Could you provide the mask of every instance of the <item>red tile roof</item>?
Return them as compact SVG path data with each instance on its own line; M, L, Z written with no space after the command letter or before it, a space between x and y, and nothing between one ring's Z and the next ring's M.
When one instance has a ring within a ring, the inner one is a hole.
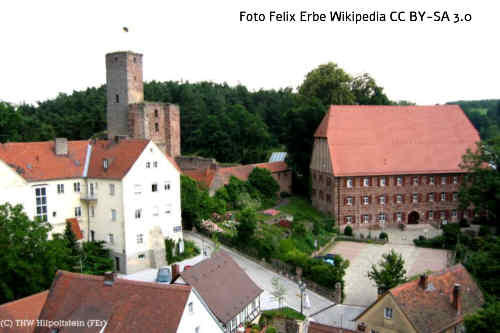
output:
M335 327L330 326L314 322L310 322L309 324L308 333L353 333L357 332L352 330Z
M191 288L185 285L169 285L141 282L122 279L116 279L112 286L105 286L103 276L86 275L62 271L58 271L51 288L45 305L40 315L40 320L107 320L106 333L147 332L162 332L173 333L177 331ZM38 328L37 332L42 333L49 332L48 328ZM100 332L96 328L78 331Z
M440 332L463 320L464 315L474 312L484 304L484 298L479 288L465 268L459 264L428 276L428 287L424 290L420 284L419 279L408 282L398 286L387 292L383 297L391 295L400 308L405 314L408 319L420 333ZM453 302L453 291L455 284L459 284L462 292L462 311L458 314ZM365 314L376 302L357 317L356 320Z
M204 186L208 187L207 188L211 186L214 177L216 173L215 169L207 168L205 169L192 170L188 170L182 171L185 175L190 177Z
M45 291L14 301L0 305L0 319L13 320L11 321L20 320L37 320L42 309L46 301L49 291ZM32 325L23 327L14 323L13 328L0 326L0 333L8 332L15 333L30 333L34 331L36 325Z
M185 270L180 274L184 281L195 288L217 318L225 325L238 314L257 297L263 292L248 276L245 272L232 258L227 252L220 250L209 258L193 266L189 270Z
M54 151L54 141L21 143L10 143L0 144L0 159L2 160L15 170L24 178L29 181L34 181L56 179L75 178L82 177L84 167L88 141L68 141L68 156L57 156Z
M88 173L88 178L122 179L127 173L144 150L149 142L149 140L141 139L132 139L130 140L124 140L116 143L111 140L101 140L92 145L92 150ZM108 160L109 164L108 168L104 170L104 159Z
M211 187L215 179L221 186L229 184L231 175L241 180L246 181L255 167L266 169L272 173L283 172L289 170L288 165L284 162L268 162L266 163L252 164L236 166L233 167L219 168L215 170L209 168L201 170L188 170L184 171L185 175L189 176L195 180L208 187Z
M475 142L480 140L478 133L459 106L455 105L421 106L386 106L332 105L315 132L315 137L323 137L328 139L331 160L335 176L434 173L464 172L458 166L467 148L475 149Z
M65 222L69 223L72 230L75 235L76 239L79 240L83 239L83 234L80 227L77 219L75 218L70 218L65 220L67 221Z

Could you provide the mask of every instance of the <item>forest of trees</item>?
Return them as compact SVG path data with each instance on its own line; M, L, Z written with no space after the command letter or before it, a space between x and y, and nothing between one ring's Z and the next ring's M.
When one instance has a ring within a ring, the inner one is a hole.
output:
M319 66L308 73L296 92L292 89L250 91L242 85L234 86L209 82L192 83L186 82L146 82L144 86L145 100L179 104L181 111L182 155L196 155L216 158L219 162L240 163L264 162L272 151L288 151L290 164L293 168L299 192L307 191L309 167L314 132L330 104L393 104L373 78L366 74L352 77L333 62ZM55 98L32 105L15 106L6 102L0 102L0 142L15 141L33 141L50 140L56 137L65 137L72 140L87 139L95 135L103 134L106 128L106 86L89 88L84 91L76 91L69 95L61 94ZM480 102L454 102L461 105L482 136L491 137L500 126L498 99ZM404 105L410 102L397 102Z

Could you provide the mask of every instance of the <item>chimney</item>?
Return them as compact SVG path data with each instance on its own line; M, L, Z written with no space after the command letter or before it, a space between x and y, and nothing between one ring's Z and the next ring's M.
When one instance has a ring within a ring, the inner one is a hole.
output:
M337 304L341 304L342 302L342 291L341 284L342 283L338 282L336 283L335 284L335 303Z
M172 282L176 282L174 281L179 277L180 273L180 268L178 264L173 264L172 267Z
M117 144L118 144L124 140L128 139L127 138L127 136L121 135L117 136L115 136L114 139L114 143Z
M456 283L454 286L453 291L453 305L457 312L457 315L461 314L462 310L462 289L460 285Z
M67 138L56 138L55 141L55 154L58 156L64 156L68 155L68 142Z
M116 277L116 273L109 271L108 271L104 273L104 284L107 286L112 286L114 282Z
M424 290L427 290L428 286L428 277L425 273L421 275L420 276L419 283L420 287Z

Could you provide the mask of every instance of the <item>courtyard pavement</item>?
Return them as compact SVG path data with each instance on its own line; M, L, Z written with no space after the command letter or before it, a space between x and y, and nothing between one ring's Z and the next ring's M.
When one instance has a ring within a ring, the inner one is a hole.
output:
M382 245L344 241L336 242L333 246L324 252L338 254L350 261L350 265L347 270L345 278L346 284L345 289L346 297L344 304L367 306L377 299L377 289L373 282L367 277L367 273L370 269L372 264L376 264L382 259L382 255L389 252L393 249L404 257L407 278L428 271L439 271L447 267L447 261L448 251L435 249L419 248L413 245L412 240L422 234L427 230L426 234L428 237L439 234L441 230L437 230L430 226L419 226L419 228L410 228L404 231L397 229L385 229L389 236L389 243ZM378 235L379 231L372 231L372 235ZM367 234L368 230L360 232Z

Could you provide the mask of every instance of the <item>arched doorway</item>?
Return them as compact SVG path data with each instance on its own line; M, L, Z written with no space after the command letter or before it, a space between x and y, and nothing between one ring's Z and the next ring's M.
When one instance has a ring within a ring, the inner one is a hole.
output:
M408 217L408 224L418 224L419 222L419 216L418 212L414 211L410 213Z

